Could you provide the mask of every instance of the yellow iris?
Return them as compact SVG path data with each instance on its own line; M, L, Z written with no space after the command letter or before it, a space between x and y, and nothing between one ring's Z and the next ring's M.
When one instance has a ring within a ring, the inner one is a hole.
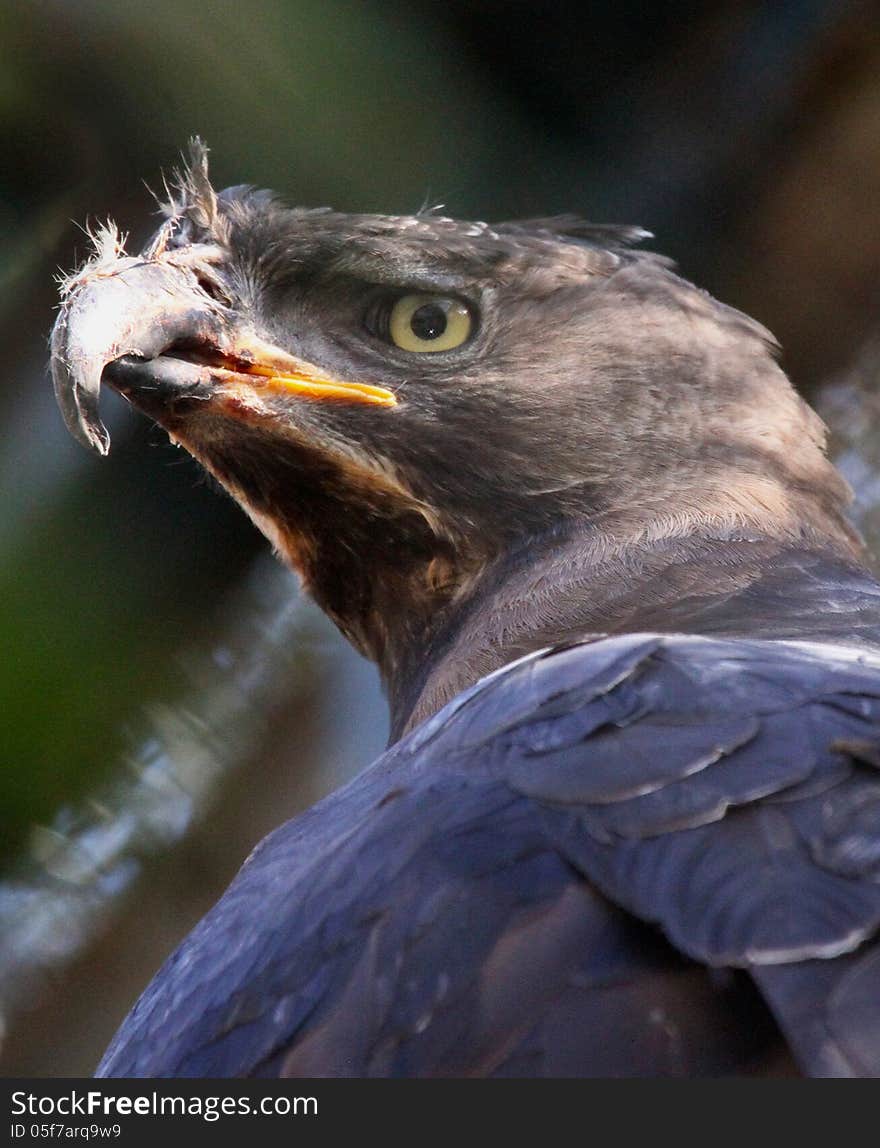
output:
M467 341L472 331L473 319L466 305L458 299L428 294L408 294L397 300L390 313L388 331L394 344L405 351L416 352L441 352L457 348Z

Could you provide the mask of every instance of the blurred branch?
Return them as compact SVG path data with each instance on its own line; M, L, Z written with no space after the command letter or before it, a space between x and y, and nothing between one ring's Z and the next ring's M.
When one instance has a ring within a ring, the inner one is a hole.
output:
M209 814L230 774L255 761L274 728L273 717L281 704L289 710L321 670L321 627L316 626L314 610L298 595L293 578L264 558L257 563L244 588L229 602L219 629L221 637L206 650L191 651L182 657L188 687L179 702L154 707L146 719L147 731L112 782L75 809L62 809L51 826L34 829L27 854L12 875L0 883L0 1032L5 1031L16 1009L37 999L49 973L58 973L84 950L110 921L141 870L144 859L177 843ZM365 731L365 744L376 741L376 731Z

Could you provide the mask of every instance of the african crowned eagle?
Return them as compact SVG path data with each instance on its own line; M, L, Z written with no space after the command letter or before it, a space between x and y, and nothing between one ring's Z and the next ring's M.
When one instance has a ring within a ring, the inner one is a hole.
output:
M105 231L88 263L68 279L51 343L55 391L72 432L104 453L109 441L96 413L101 384L112 386L194 456L243 508L345 636L381 669L393 728L388 750L351 783L277 830L254 850L227 892L159 971L111 1043L98 1073L131 1076L605 1076L769 1074L880 1076L880 590L846 514L848 488L826 458L824 426L788 384L766 330L678 277L665 258L632 250L644 232L561 217L487 226L428 213L396 217L286 208L274 195L243 186L214 192L203 148L196 146L154 238L133 257Z

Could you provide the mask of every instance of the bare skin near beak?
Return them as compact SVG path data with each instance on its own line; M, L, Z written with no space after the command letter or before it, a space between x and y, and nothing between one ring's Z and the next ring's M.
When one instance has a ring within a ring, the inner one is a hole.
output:
M101 382L108 382L150 413L158 401L189 395L206 398L229 389L281 390L307 399L396 405L394 393L369 384L338 380L240 327L235 313L211 290L220 248L196 244L146 257L99 254L66 283L65 297L51 335L51 369L56 397L68 428L77 440L104 456L109 448L109 436L97 413Z
M286 392L309 398L332 401L361 402L383 405L396 405L396 397L387 389L359 382L344 382L328 375L309 363L294 356L248 332L242 331L230 336L227 351L215 350L208 345L177 351L178 356L209 368L212 380L219 385L226 381L232 386L245 382L252 388Z

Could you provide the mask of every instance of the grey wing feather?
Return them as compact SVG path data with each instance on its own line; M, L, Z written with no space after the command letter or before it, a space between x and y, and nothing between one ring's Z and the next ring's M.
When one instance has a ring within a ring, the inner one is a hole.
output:
M805 1072L870 1075L880 1063L880 1013L871 984L877 958L871 944L880 923L880 776L849 747L875 743L880 726L880 661L831 646L638 635L574 646L526 659L469 691L404 739L355 782L266 839L225 896L155 979L109 1049L100 1069L104 1074L647 1075L748 1071L773 1045L773 1027L748 979L759 985Z
M533 727L521 724L496 737L493 753L516 788L544 805L546 832L564 854L611 899L645 920L657 922L678 949L707 964L750 968L805 1069L820 1074L874 1074L880 1071L880 991L868 975L880 959L872 943L880 924L880 781L873 753L858 755L858 747L876 745L880 726L880 672L876 659L830 647L672 638L650 651L608 698L608 721L603 725L589 707L564 719L566 736L552 744L538 708ZM653 761L634 772L646 780L646 792L635 793L628 781L634 764L652 755ZM531 668L532 678L550 672L550 659ZM580 717L585 737L578 744L576 730ZM613 693L628 694L622 708Z
M738 1057L754 1055L755 1036L743 1028L732 1052L727 1039L714 1042L705 1018L692 1008L690 984L707 1000L712 996L704 973L673 953L647 928L610 904L577 875L544 838L537 809L505 785L445 777L417 790L369 786L369 823L336 839L329 854L318 837L283 829L259 849L226 896L159 974L109 1049L99 1070L102 1075L228 1076L233 1075L512 1075L526 1070L570 1074L695 1074L710 1064L729 1070ZM595 1025L615 1014L630 1023L616 1050L594 1040ZM558 1045L559 1015L575 1009L585 1024L580 1042ZM647 1020L647 1000L664 1000L675 1031ZM684 1050L676 1033L687 1024L700 1035Z

